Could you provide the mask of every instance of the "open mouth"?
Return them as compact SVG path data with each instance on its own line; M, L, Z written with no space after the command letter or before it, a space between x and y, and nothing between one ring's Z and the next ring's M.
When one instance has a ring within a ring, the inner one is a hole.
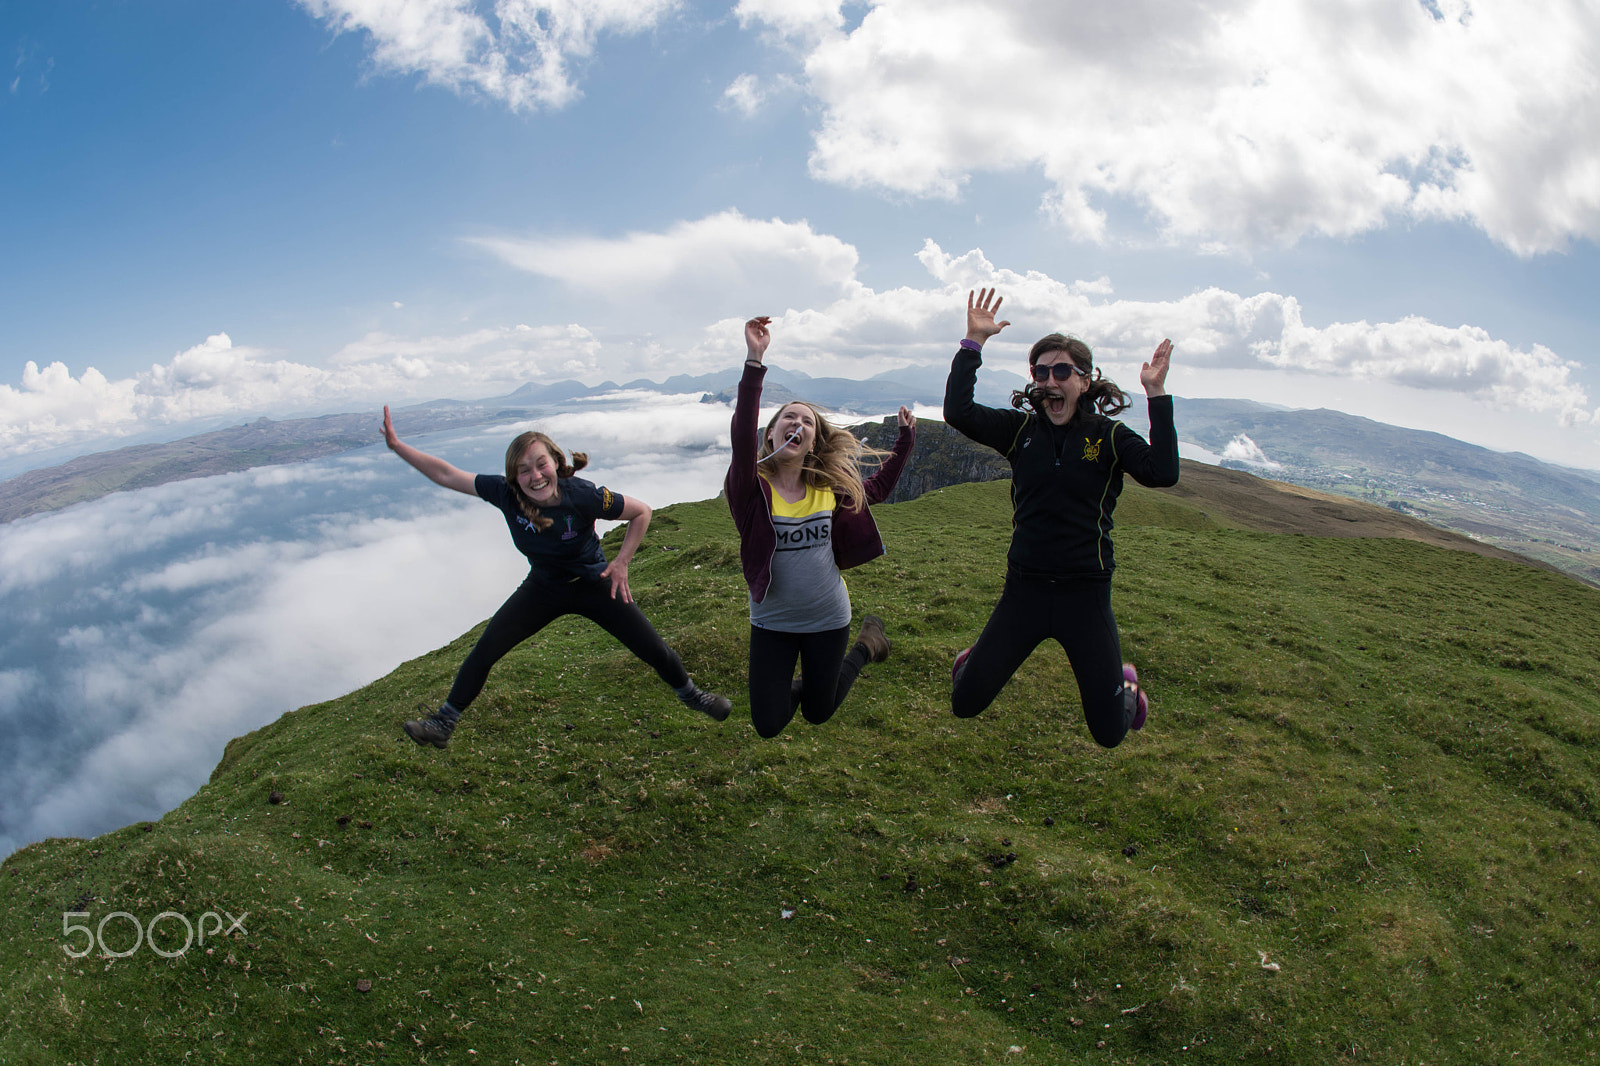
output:
M1052 416L1064 414L1067 409L1067 402L1064 395L1050 391L1046 391L1044 397L1047 413Z

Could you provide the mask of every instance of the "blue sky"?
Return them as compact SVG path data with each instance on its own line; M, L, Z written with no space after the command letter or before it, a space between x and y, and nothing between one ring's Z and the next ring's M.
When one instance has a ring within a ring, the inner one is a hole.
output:
M987 353L990 365L1019 365L1027 342L1060 327L1084 336L1110 375L1132 385L1139 360L1165 335L1176 343L1172 391L1341 409L1577 465L1600 468L1600 375L1589 345L1600 312L1600 13L1589 0L1227 0L1133 0L1116 6L1055 0L681 0L285 0L0 3L0 37L8 62L0 106L0 458L17 465L253 417L505 393L525 381L657 378L736 365L742 317L774 314L774 363L850 377L949 358L968 287L997 283L1014 324Z

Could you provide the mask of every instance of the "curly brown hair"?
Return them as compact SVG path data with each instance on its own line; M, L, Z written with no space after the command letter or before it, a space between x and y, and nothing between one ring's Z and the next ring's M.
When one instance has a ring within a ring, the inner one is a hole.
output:
M831 423L817 407L804 401L791 401L780 406L762 431L757 461L763 460L774 452L771 436L772 428L785 409L797 403L808 408L814 416L815 430L812 449L803 457L801 476L807 486L829 488L840 498L848 510L859 513L866 505L860 465L862 459L881 459L890 454L867 445L842 426Z
M1079 396L1075 414L1089 415L1097 412L1106 416L1113 416L1128 408L1131 402L1126 393L1112 381L1103 377L1099 369L1094 366L1092 351L1087 344L1077 337L1060 333L1053 333L1042 338L1033 345L1029 354L1030 380L1032 370L1042 355L1055 351L1065 351L1072 362L1089 375L1088 384ZM1011 405L1019 410L1026 403L1034 412L1044 417L1043 389L1031 382L1025 389L1012 392Z
M530 430L518 435L508 447L505 458L505 474L511 494L524 516L541 532L553 524L551 519L541 516L538 507L522 490L518 482L518 467L525 452L534 442L544 445L556 466L558 478L569 478L587 465L588 459L586 453L574 452L569 463L563 450L547 435L542 432ZM559 503L559 486L555 501Z

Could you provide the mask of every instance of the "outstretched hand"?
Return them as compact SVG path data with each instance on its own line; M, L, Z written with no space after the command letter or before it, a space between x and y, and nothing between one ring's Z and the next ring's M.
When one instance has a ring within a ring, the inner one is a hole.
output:
M602 573L600 578L609 582L611 598L616 599L620 598L624 603L634 603L628 581L628 564L618 559L612 559Z
M996 289L978 289L976 294L970 290L967 311L967 339L982 345L988 338L997 334L1011 322L995 320L1003 299L995 295Z
M400 442L398 437L394 430L388 406L386 404L383 409L383 422L382 429L386 446L394 450Z
M899 408L898 415L898 424L901 429L910 428L915 424L915 417L911 410L903 405Z
M1164 339L1157 348L1149 361L1143 364L1140 371L1140 380L1148 396L1152 397L1166 395L1164 385L1169 368L1172 346L1170 339Z
M747 321L744 328L748 359L760 362L770 342L769 326L771 321L769 316L758 316Z

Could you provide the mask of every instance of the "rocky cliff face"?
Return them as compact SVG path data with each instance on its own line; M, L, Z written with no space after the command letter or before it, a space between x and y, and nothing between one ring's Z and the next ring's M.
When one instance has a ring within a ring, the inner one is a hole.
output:
M895 503L914 499L932 490L955 484L1003 479L1009 479L1011 471L1008 462L995 451L976 444L942 422L918 419L917 443L894 491L886 502ZM852 431L871 446L886 451L892 447L898 431L895 417L890 416L879 423L868 423L852 427Z

